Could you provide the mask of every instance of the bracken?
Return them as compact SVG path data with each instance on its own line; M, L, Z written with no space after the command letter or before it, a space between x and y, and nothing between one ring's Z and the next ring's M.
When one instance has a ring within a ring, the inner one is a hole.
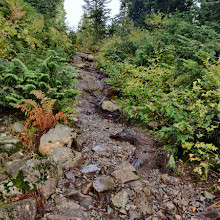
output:
M38 149L40 138L43 134L47 132L52 128L58 123L58 120L62 120L63 119L66 123L68 118L67 115L62 112L58 112L55 116L53 110L53 106L56 100L54 99L50 100L45 96L43 92L39 91L34 91L30 94L34 94L37 98L41 100L39 104L35 100L29 99L23 100L21 101L25 104L17 105L16 107L21 109L22 112L25 112L25 116L28 117L25 124L24 129L23 131L18 134L19 140L23 143L24 147L31 151L35 151Z

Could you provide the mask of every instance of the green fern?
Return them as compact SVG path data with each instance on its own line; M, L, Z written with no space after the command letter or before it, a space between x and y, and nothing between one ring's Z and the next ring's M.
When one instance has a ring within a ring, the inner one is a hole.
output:
M20 60L15 58L9 65L6 61L6 65L0 65L0 72L1 92L0 105L6 106L8 105L13 106L13 104L19 103L19 100L25 98L31 98L30 93L35 90L41 90L51 98L56 98L58 99L57 103L62 102L62 99L75 99L77 94L75 90L69 88L76 82L76 74L72 74L72 68L66 66L63 58L59 57L58 53L50 50L48 53L49 56L44 59L35 59L37 63L42 63L39 65L35 65L35 69L33 69L34 66L32 62L30 67ZM31 59L33 60L33 56Z

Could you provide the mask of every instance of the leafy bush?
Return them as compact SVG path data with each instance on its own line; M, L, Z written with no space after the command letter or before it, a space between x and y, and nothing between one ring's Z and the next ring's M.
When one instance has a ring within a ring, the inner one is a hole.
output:
M218 154L220 147L220 143L218 139L219 133L220 105L219 101L220 97L219 89L220 83L220 68L216 65L207 65L207 74L200 79L194 81L192 86L184 90L181 88L175 88L172 84L170 78L173 74L173 70L166 67L162 67L156 64L147 68L145 67L136 67L130 64L120 64L108 65L107 71L110 77L108 81L114 89L119 90L121 94L120 101L124 111L130 118L146 125L151 121L155 120L160 122L161 128L157 133L158 135L166 138L167 142L167 146L175 147L176 146L182 146L188 154L198 155L196 160L200 165L196 169L199 173L204 172L206 176L208 171L211 168L219 169L220 160ZM199 148L200 144L192 144L198 142L205 142L202 146L207 146ZM186 148L188 141L190 144L191 148ZM214 144L209 144L211 142Z
M220 67L218 62L220 39L220 34L210 27L204 25L200 26L196 23L192 23L185 21L180 17L176 16L169 18L160 14L156 15L154 14L146 20L151 32L144 30L139 32L137 39L131 34L128 38L117 36L103 45L100 64L108 73L110 77L107 81L120 94L119 100L125 113L134 121L147 125L152 120L160 122L160 129L156 132L160 139L167 139L165 143L166 148L174 152L176 149L186 154L190 155L190 160L195 163L195 172L207 177L209 169L214 169L219 171L220 157L219 159L220 149L219 127L220 115ZM135 46L133 51L119 45L128 45L129 39ZM133 29L133 33L138 31Z

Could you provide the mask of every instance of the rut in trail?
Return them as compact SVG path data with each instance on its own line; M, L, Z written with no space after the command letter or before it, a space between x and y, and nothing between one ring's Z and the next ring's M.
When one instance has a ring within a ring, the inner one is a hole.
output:
M74 220L91 219L106 220L110 219L117 220L121 219L132 220L148 219L150 220L173 219L177 220L186 219L208 219L208 214L199 217L194 214L205 210L208 205L208 201L200 188L194 188L192 184L188 183L183 183L179 177L169 175L154 167L156 165L155 159L159 152L159 148L151 135L135 126L129 125L126 120L122 118L119 107L114 101L111 90L104 82L105 76L101 73L94 69L94 56L85 53L74 57L75 63L72 65L76 67L75 71L78 75L78 83L76 87L81 90L81 94L77 108L79 112L75 119L78 133L77 146L84 158L84 163L78 168L73 168L70 170L64 170L64 174L58 184L55 195L52 199L46 211L49 212L41 219L48 220ZM143 165L137 170L130 164L135 161L134 166ZM140 159L137 165L136 156Z

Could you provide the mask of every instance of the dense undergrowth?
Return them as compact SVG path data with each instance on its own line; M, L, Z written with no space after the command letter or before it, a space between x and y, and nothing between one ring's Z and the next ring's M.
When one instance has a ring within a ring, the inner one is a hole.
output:
M0 107L15 107L23 98L34 98L31 92L36 90L40 90L46 94L49 98L57 99L56 108L65 111L72 111L67 107L73 105L78 93L73 88L76 76L71 68L67 66L69 54L74 54L75 52L71 36L66 35L66 28L64 24L64 19L63 0L56 1L52 4L48 1L37 2L33 1L17 0L0 0L0 52ZM43 3L47 6L42 7ZM43 8L48 10L41 10Z
M220 66L219 62L220 50L220 33L210 25L202 25L197 22L188 21L181 15L164 15L160 13L154 13L146 19L148 29L142 30L133 26L132 22L123 24L126 27L120 26L120 30L111 38L102 45L99 65L102 66L109 75L108 83L119 92L119 101L123 107L123 111L135 122L139 122L147 126L150 121L156 121L160 124L159 128L156 132L162 145L176 156L184 153L186 159L193 162L195 165L194 171L206 178L210 169L219 172L220 162L220 133L219 129L220 115ZM126 32L119 31L125 29Z

